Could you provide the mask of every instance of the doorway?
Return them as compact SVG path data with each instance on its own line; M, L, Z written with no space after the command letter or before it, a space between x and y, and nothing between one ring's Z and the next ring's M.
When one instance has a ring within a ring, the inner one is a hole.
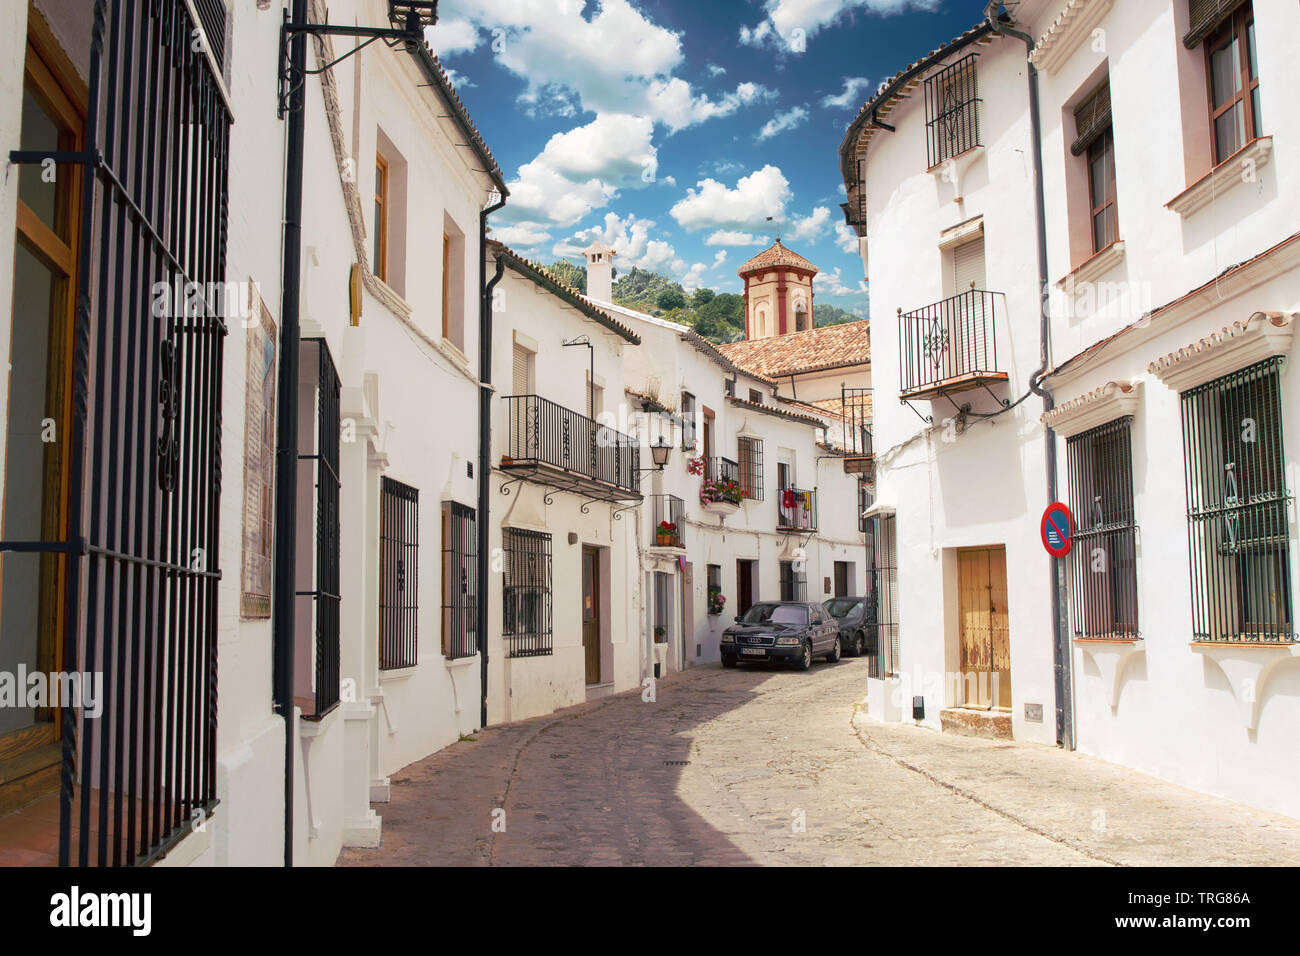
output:
M850 566L848 562L836 561L834 564L834 570L833 593L835 597L845 597L850 595Z
M1011 706L1010 653L1005 548L999 547L958 550L958 573L961 683L963 700L962 706L973 709L1010 712Z
M755 560L739 559L737 563L737 598L735 615L744 615L754 603L754 569L756 564Z
M602 612L600 578L600 554L598 549L584 546L582 553L582 637L585 661L585 681L588 686L601 683L602 666L601 655L601 618Z

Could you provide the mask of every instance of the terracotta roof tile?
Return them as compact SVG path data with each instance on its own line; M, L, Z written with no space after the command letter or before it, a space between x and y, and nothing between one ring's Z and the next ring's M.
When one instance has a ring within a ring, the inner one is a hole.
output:
M809 271L815 274L819 271L810 261L788 249L777 239L775 243L740 266L738 270L738 275L742 276L758 270L780 266L786 266Z
M755 372L769 379L778 379L801 373L844 366L870 363L870 340L868 319L775 336L720 345L716 348L724 357L743 369Z

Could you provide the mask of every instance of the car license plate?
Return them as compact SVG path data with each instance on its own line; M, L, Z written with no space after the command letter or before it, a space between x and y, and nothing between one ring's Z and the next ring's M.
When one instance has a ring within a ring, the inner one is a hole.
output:
M750 648L746 647L741 649L741 653L748 655L762 656L766 654L766 648Z

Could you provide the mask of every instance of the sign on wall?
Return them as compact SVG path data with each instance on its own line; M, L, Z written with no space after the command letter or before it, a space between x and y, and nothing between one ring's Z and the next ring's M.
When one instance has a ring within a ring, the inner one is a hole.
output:
M243 322L246 339L246 399L240 615L247 619L269 618L271 610L275 427L277 327L251 279L248 319Z
M1045 549L1054 557L1065 557L1070 552L1074 527L1072 516L1067 506L1059 502L1054 502L1046 508L1041 521L1041 535Z

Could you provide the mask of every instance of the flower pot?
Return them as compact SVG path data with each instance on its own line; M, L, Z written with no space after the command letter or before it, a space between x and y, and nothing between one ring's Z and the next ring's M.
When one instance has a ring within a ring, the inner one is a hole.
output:
M671 547L673 544L673 537L671 533L660 532L656 534L656 545L659 547Z

